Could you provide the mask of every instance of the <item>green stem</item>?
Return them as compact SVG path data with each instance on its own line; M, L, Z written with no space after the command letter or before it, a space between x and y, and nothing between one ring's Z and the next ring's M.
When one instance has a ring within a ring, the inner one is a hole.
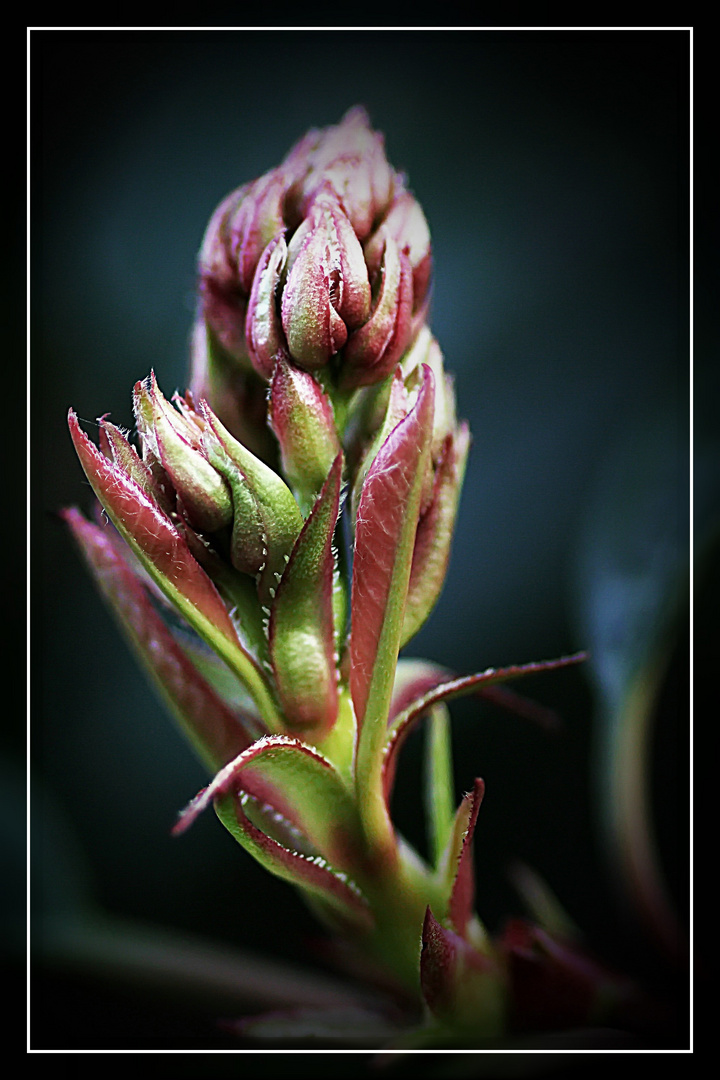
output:
M449 711L444 703L439 703L433 707L427 720L425 751L426 761L425 786L425 797L429 836L429 846L435 867L439 867L453 824L454 815L452 754Z

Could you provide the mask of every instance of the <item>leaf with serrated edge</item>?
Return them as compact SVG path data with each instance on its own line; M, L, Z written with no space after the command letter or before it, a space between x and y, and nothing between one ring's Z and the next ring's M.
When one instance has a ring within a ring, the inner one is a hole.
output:
M272 728L279 725L279 718L263 675L255 661L242 647L227 610L215 586L195 559L170 519L136 483L100 452L80 428L74 411L70 410L68 420L71 436L81 464L100 503L152 579L196 631L238 675L247 686L265 723Z
M221 821L244 848L266 869L277 876L292 883L318 897L332 908L342 921L357 929L370 930L373 924L373 918L368 902L360 890L346 874L333 868L320 856L306 856L285 847L265 834L249 820L242 807L243 797L227 796L218 800L215 809Z
M420 518L414 549L401 644L406 644L422 626L432 610L440 594L447 570L454 526L470 441L468 426L463 424L455 435L446 439L441 457L436 467L431 504Z
M144 587L125 561L105 530L85 519L76 508L68 508L62 513L96 581L136 652L202 759L214 771L246 749L254 739L252 717L246 725L241 710L231 710L198 671L181 648L152 604Z
M175 834L184 832L201 812L213 801L241 790L268 804L307 838L316 850L338 870L350 870L357 866L360 837L357 815L351 795L333 764L315 749L290 736L276 735L260 739L221 770L214 779L183 811L174 829Z
M554 670L583 661L587 657L583 651L572 655L549 661L535 662L501 668L488 668L483 672L447 680L447 669L417 662L417 681L413 683L412 675L402 684L394 700L404 705L394 716L387 732L382 766L385 797L389 801L396 764L396 757L399 749L412 728L434 703L476 693L484 695L485 689L512 679ZM413 686L423 690L412 702L404 704Z
M458 809L445 853L443 857L440 872L449 888L449 898L448 911L444 913L455 931L464 936L469 921L473 914L475 890L472 847L475 828L480 807L484 794L485 786L482 779L476 778L472 791L465 795Z

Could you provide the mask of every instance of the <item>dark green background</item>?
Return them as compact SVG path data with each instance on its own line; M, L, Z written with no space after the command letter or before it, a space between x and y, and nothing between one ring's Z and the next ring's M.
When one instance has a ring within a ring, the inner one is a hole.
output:
M176 813L208 779L150 693L54 514L63 505L90 506L90 494L66 433L68 406L88 421L109 412L114 423L131 426L131 385L153 368L166 395L185 385L197 251L208 216L227 191L271 168L309 127L335 123L352 104L365 104L395 167L405 172L430 224L436 267L431 323L456 382L460 416L468 418L474 437L448 581L435 613L408 650L464 671L555 656L590 644L585 556L601 494L624 477L641 508L644 476L635 474L633 442L653 430L649 485L660 479L662 521L681 555L687 542L688 346L688 34L684 32L306 31L33 32L31 35L33 610L33 855L38 908L57 908L73 890L71 871L81 863L95 899L110 911L300 961L316 926L292 891L257 868L209 813L180 841L168 836ZM493 929L521 907L505 876L510 859L524 858L544 874L601 953L655 977L655 960L639 926L621 916L600 851L598 797L593 758L599 721L591 664L522 687L563 714L563 732L550 738L521 720L465 701L454 708L458 796L481 774L488 787L477 830L478 911ZM161 1003L40 972L33 1045L59 1048L213 1046L212 1017L173 1014ZM686 698L682 680L666 709L669 742L661 762L675 798L663 824L663 850L680 903L684 896ZM422 845L418 739L409 742L399 780L397 816L404 831ZM616 535L644 536L656 526L629 515Z

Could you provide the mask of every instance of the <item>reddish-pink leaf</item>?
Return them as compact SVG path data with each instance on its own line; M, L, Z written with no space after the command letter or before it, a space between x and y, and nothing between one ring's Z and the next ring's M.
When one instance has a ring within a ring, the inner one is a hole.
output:
M460 841L460 850L457 859L457 868L449 902L449 918L454 928L459 934L464 935L469 921L473 914L475 891L473 849L473 838L479 810L484 794L484 781L478 778L474 783L473 791L465 795L459 808L451 842L455 839Z
M448 671L440 666L419 664L417 674L404 682L393 699L392 718L385 747L383 763L384 791L389 801L396 768L398 752L408 734L432 705L438 702L475 693L495 701L494 693L505 688L496 685L512 679L553 670L583 661L588 654L578 653L550 661L536 662L496 669L491 667L478 674L448 679ZM524 699L509 694L507 698L496 702L507 707L517 704L521 712L543 722L555 715L539 706L534 707ZM419 691L412 701L411 696Z
M434 384L431 370L425 366L423 383L414 406L391 432L370 466L363 485L357 516L352 588L352 624L350 642L351 669L350 684L358 725L362 727L369 699L377 685L378 705L389 704L400 636L419 509L420 490L426 466L432 427L434 400Z
M123 535L155 569L162 579L183 595L216 629L237 644L237 637L227 610L212 582L193 557L185 541L178 533L170 519L138 485L99 451L80 428L74 411L70 410L68 421L73 442L84 470L98 498Z
M119 620L135 649L203 758L215 770L249 746L256 736L258 721L228 707L201 675L178 644L151 602L146 589L121 554L119 545L110 534L110 529L104 529L86 520L76 508L67 508L62 514L112 611Z

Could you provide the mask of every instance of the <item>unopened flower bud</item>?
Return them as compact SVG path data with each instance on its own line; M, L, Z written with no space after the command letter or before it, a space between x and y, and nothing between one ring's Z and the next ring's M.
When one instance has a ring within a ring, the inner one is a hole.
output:
M289 191L287 213L303 217L310 203L322 185L329 180L340 199L355 232L361 240L367 236L390 202L397 179L385 157L384 140L381 134L371 130L366 110L358 106L348 111L340 124L309 133L291 151L283 165L295 179Z
M324 185L312 203L307 217L289 244L287 278L282 295L282 323L291 356L298 366L311 370L324 366L346 343L349 330L361 326L369 317L371 294L370 285L361 245L336 195L329 185Z
M269 404L269 422L279 442L282 459L283 471L303 508L308 511L324 484L331 467L341 448L331 406L325 393L311 374L282 361L277 364L271 385Z
M223 478L213 467L200 450L201 430L171 406L161 393L153 374L148 384L141 384L136 397L140 417L151 417L153 447L181 502L184 511L192 526L200 532L215 532L229 524L232 519L232 503L228 486Z
M425 317L430 269L430 236L420 207L385 159L383 137L371 129L364 109L351 109L338 125L306 134L278 168L231 194L218 208L205 234L199 261L201 317L225 353L246 370L251 366L268 383L279 360L287 360L308 372L329 366L336 383L345 391L384 380L410 345Z
M202 441L205 454L232 488L235 516L231 558L236 568L247 571L248 549L250 544L252 572L257 573L259 594L264 604L272 596L303 524L301 512L291 492L280 476L253 455L225 429L206 403L201 403L200 408L205 424Z
M270 240L283 232L282 206L284 195L284 175L278 170L274 170L252 183L244 185L225 198L213 215L206 231L199 256L199 284L204 314L223 347L237 360L247 363L247 349L244 331L245 314L255 272L262 254Z
M343 387L347 389L379 382L390 374L408 346L411 335L411 319L413 295L411 269L407 255L400 251L392 237L386 236L379 274L378 292L371 316L366 323L351 335L344 353L341 379Z
M412 270L413 280L413 313L417 312L422 306L427 296L431 273L431 257L430 234L425 216L419 203L409 191L403 190L394 199L386 215L374 233L366 242L364 248L366 262L371 276L377 272L381 262L387 236L392 237L400 250L406 253Z

